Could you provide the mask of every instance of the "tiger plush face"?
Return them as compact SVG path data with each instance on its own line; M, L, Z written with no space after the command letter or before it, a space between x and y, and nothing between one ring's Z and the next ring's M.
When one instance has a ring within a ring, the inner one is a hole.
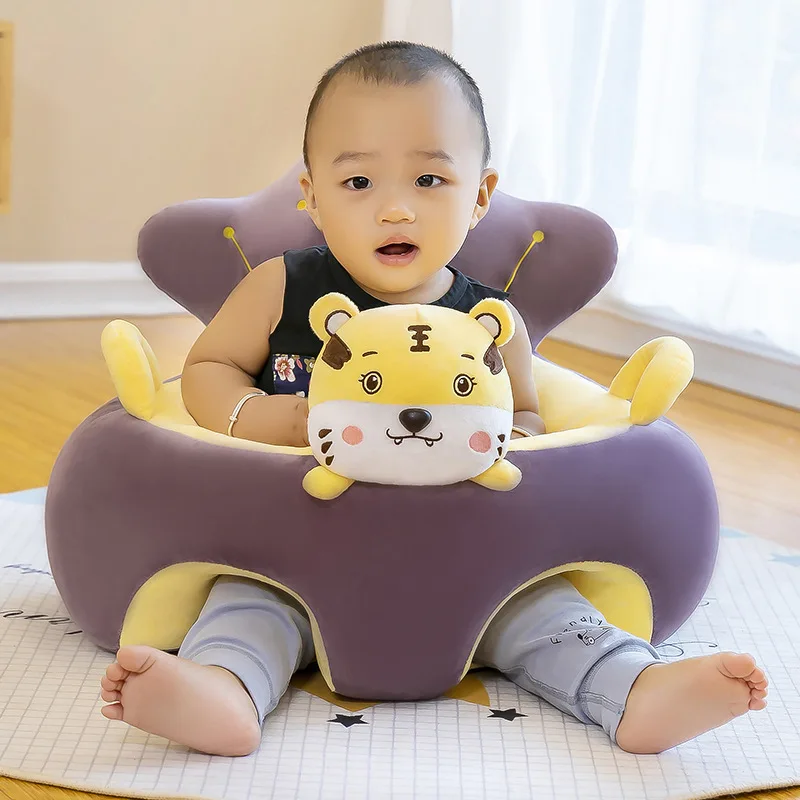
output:
M514 322L507 305L496 299L481 300L468 314L431 305L391 305L361 313L345 295L328 294L316 302L310 312L311 327L324 343L312 374L309 392L309 440L317 461L332 472L352 480L388 484L427 485L455 483L481 474L506 455L513 422L513 403L510 380L498 348L513 336Z

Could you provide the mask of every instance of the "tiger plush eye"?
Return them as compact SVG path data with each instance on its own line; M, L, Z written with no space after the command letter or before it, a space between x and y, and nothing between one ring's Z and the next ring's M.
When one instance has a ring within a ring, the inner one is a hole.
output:
M464 374L460 374L454 379L453 387L456 394L461 397L465 397L471 394L476 382L470 377Z
M361 376L360 381L365 392L370 395L376 394L380 389L382 385L382 376L377 371L373 371Z

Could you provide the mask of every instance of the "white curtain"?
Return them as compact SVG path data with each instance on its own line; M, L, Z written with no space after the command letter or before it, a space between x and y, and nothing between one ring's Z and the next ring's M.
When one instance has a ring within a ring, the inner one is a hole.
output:
M597 301L601 307L680 322L715 339L742 343L746 348L786 354L788 361L800 357L800 6L799 0L428 0L427 8L437 9L426 36L413 9L414 0L387 0L386 38L408 37L438 45L449 35L451 52L473 74L484 95L501 189L518 196L569 203L596 211L614 227L621 245L617 275Z

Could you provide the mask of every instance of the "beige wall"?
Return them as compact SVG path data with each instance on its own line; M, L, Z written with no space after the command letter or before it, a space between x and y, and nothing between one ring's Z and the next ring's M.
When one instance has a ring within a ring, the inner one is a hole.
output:
M381 38L382 0L94 0L0 0L0 18L15 22L15 66L11 212L0 216L0 262L55 261L125 261L135 259L135 240L139 227L151 213L170 203L199 196L236 196L257 190L282 173L300 155L305 108L321 72L349 49Z

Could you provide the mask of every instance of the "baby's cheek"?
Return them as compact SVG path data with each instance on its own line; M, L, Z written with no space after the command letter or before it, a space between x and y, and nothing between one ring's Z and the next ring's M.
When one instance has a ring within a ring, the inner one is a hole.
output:
M355 426L347 426L342 432L342 438L345 443L352 446L358 445L362 442L364 437L361 429Z
M491 449L492 443L490 435L484 431L473 433L469 440L469 445L472 450L478 453L486 453Z

